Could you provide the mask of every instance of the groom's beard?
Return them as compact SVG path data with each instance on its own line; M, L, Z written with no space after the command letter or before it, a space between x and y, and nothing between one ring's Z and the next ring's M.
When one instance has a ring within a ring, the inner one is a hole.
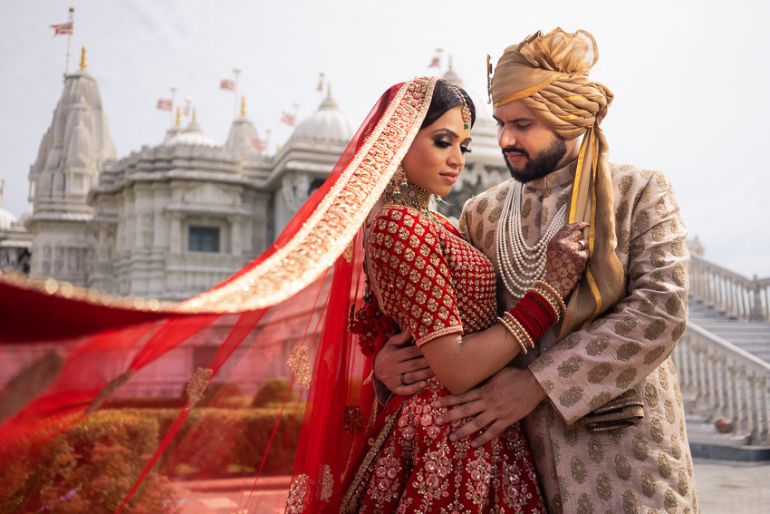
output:
M567 149L564 139L557 137L550 147L531 158L527 152L519 147L511 146L502 149L504 159L512 177L519 182L524 183L544 177L554 171L566 153ZM507 153L518 153L526 157L526 164L523 169L519 167L514 168L507 158Z

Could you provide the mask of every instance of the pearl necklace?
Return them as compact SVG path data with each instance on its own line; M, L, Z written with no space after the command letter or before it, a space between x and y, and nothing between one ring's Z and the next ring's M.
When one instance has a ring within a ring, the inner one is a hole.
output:
M521 220L521 208L522 184L516 180L509 190L504 203L496 237L496 256L503 283L507 291L515 298L521 298L535 280L542 280L545 276L548 243L566 222L566 203L559 209L539 241L533 247L528 245L523 235Z

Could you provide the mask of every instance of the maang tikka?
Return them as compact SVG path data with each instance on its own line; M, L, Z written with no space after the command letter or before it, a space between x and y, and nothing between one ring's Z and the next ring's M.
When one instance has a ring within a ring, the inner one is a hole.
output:
M460 105L461 113L461 117L464 123L464 130L470 130L472 122L472 115L465 96L460 88L456 85L450 83L450 87L453 89L460 99L461 103Z

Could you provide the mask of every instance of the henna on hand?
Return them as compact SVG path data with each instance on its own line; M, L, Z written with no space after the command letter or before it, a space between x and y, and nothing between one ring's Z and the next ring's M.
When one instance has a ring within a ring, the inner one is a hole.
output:
M589 257L587 243L583 237L583 230L589 225L584 222L577 222L563 226L548 244L546 252L547 258L545 280L551 286L564 298L573 290L585 269Z

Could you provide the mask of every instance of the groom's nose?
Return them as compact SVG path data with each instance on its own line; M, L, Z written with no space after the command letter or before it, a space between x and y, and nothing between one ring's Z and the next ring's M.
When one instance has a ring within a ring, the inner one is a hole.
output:
M517 142L515 132L510 126L504 126L498 129L498 144L500 148L515 147Z

